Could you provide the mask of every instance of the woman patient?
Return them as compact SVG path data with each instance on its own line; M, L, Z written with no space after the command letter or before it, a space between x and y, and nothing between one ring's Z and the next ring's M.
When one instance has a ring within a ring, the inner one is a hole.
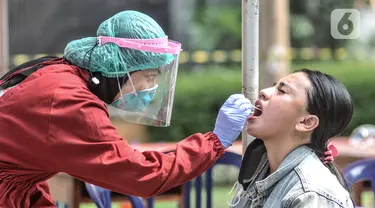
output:
M271 88L263 89L260 93L260 97L255 104L260 110L248 119L247 133L257 138L250 144L245 153L238 179L236 193L231 203L231 207L241 208L264 207L274 208L301 207L305 208L316 207L323 208L354 207L347 187L343 178L333 162L333 157L337 155L337 150L328 144L331 138L341 133L347 126L352 118L353 104L350 95L344 86L337 80L331 76L320 72L307 69L301 69L283 78Z

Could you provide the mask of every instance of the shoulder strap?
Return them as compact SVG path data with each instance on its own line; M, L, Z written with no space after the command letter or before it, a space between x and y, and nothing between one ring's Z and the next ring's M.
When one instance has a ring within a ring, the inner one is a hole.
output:
M43 67L50 64L52 60L57 60L62 59L54 56L53 56L47 56L26 62L16 67L8 72L2 77L0 79L0 89L5 89L14 86L18 84L28 77L29 75Z

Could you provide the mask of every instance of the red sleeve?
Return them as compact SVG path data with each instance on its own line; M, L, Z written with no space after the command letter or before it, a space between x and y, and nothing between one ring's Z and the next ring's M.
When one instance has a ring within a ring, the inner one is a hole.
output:
M224 149L216 135L210 132L205 134L197 133L177 143L175 152L166 154L155 151L149 151L141 152L130 147L118 134L115 128L110 122L106 106L94 95L86 89L63 83L56 92L50 114L49 135L49 164L58 172L65 172L81 180L124 194L145 197L150 197L164 192L174 187L182 184L201 174L214 164L224 153Z

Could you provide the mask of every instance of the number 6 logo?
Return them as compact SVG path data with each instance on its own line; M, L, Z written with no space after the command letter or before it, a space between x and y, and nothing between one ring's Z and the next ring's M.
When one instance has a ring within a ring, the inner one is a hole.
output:
M336 9L332 11L331 16L331 25L330 23L332 37L336 39L356 39L360 37L360 32L361 26L360 24L361 20L360 13L358 10L354 9Z

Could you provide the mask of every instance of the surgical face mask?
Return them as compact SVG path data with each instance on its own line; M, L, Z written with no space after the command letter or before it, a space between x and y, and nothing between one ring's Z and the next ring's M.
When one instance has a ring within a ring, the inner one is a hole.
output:
M150 103L153 99L156 93L157 88L157 84L156 86L152 88L134 92L122 95L121 97L115 100L112 104L113 106L122 110L130 111L135 112L140 112L144 110Z

